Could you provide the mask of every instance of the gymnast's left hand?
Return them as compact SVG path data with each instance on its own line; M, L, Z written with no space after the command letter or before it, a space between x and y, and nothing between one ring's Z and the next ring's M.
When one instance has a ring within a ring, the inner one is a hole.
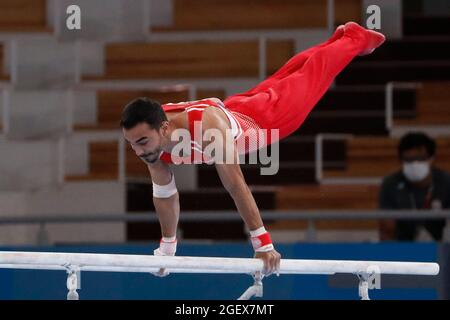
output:
M273 250L265 252L256 252L254 256L256 258L262 259L264 263L264 267L262 271L265 277L275 273L279 276L280 264L281 256L274 248Z

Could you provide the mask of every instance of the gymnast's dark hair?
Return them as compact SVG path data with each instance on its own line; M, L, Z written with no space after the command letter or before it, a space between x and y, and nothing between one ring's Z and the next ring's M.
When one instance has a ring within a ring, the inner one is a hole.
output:
M121 127L125 129L130 129L141 123L146 123L153 129L158 130L161 126L164 121L167 121L167 117L160 103L156 101L144 97L140 97L132 101L125 106L122 113L120 124Z
M430 158L434 156L436 151L436 144L434 140L427 135L421 132L412 132L407 134L402 137L398 146L398 154L401 159L404 152L408 150L424 147L427 151L427 153Z

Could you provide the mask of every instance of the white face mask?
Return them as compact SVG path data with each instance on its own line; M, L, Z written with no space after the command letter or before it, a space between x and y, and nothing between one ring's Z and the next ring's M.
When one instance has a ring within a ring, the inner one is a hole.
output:
M407 179L412 182L417 182L422 180L426 178L428 175L430 171L430 165L428 161L415 161L411 163L403 163L403 172Z

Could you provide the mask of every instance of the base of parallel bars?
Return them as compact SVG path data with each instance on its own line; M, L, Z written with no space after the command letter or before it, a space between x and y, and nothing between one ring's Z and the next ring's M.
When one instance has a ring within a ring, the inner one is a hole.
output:
M365 273L359 273L357 274L359 281L358 290L359 296L361 299L362 300L370 300L369 293L369 280L372 274L367 273L363 272Z
M67 267L67 290L68 288L67 300L79 300L79 295L77 291L81 287L80 285L81 273L78 267L68 266Z
M248 300L253 297L262 297L263 295L263 285L262 280L264 276L263 276L261 272L256 272L253 276L254 280L254 284L245 291L237 300Z

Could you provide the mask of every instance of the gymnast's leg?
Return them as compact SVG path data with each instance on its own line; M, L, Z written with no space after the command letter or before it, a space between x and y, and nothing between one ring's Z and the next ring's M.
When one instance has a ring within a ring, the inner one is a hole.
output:
M292 72L283 78L272 77L248 93L231 97L225 101L226 107L250 116L264 129L279 129L280 140L298 129L313 108L328 89L334 79L356 56L368 54L383 43L385 39L383 35L377 32L365 29L355 23L351 22L345 25L343 35L334 41L314 49L306 55L301 53L288 62L288 67L283 67L284 72Z

